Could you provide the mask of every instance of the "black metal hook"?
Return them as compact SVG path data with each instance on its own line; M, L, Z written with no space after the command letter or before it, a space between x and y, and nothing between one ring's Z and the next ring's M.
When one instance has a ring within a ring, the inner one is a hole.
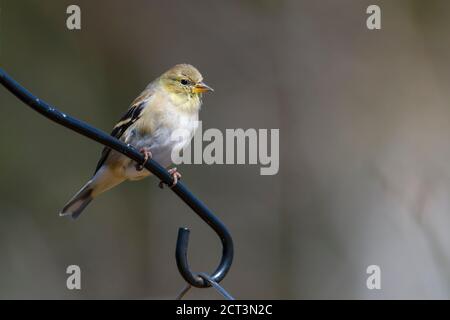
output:
M0 83L20 100L33 109L49 119L82 135L100 143L121 153L140 164L144 161L144 157L133 147L122 142L102 131L84 122L63 113L33 95L0 68ZM218 267L209 278L218 283L225 277L231 266L233 258L233 241L225 225L198 199L179 181L174 187L170 188L177 195L215 231L220 238L223 246L222 257ZM187 254L189 231L187 228L179 228L176 250L176 260L179 271L185 280L190 284L196 287L205 288L211 285L200 275L191 271L187 260ZM143 166L151 172L165 183L171 185L173 181L167 170L150 158Z
M214 281L218 283L225 277L232 263L233 257L233 244L231 236L222 222L215 217L209 217L205 218L201 216L203 220L209 224L219 236L222 242L222 257L218 267L210 277ZM199 274L191 272L187 259L187 254L190 230L186 228L180 228L178 234L176 249L176 260L179 271L186 281L193 286L201 288L210 287L211 285ZM213 218L212 221L208 218Z

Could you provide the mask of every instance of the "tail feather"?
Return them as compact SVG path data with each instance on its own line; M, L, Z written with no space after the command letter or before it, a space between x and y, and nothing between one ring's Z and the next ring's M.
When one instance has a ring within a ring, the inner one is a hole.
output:
M93 192L92 184L92 180L91 180L69 201L60 212L60 216L66 216L70 215L74 219L76 219L93 199L92 190Z
M100 194L108 190L117 185L125 180L125 176L118 176L116 175L106 167L104 167L99 169L94 177L84 185L81 189L64 207L60 213L61 216L65 216L70 215L73 219L77 218L91 201Z

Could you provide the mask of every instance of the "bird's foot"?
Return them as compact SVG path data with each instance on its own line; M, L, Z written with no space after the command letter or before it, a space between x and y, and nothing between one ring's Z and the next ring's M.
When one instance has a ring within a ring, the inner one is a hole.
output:
M170 186L171 188L175 186L178 182L178 180L181 180L182 174L178 172L176 167L168 170L168 173L172 176L173 182ZM164 182L162 181L160 181L159 186L162 190L164 187Z
M144 159L143 163L139 164L136 165L136 170L138 171L142 171L144 168L144 166L148 160L152 158L152 154L149 148L144 147L140 149L139 152L144 155Z

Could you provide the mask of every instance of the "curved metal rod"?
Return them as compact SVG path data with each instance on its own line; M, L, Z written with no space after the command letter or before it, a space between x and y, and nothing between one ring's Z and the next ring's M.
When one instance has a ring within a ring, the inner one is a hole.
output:
M121 153L133 160L142 163L144 159L143 155L131 146L126 144L106 133L86 123L61 112L54 107L36 97L27 90L0 68L0 83L20 100L27 105L47 118L86 137L87 137ZM223 254L219 265L211 277L215 282L219 282L225 277L231 266L233 258L233 244L232 239L225 225L198 199L179 181L175 186L170 189L177 195L202 219L217 233L221 240L223 248ZM187 260L187 253L189 229L180 229L177 242L176 255L178 269L185 280L192 285L198 287L209 287L210 285L202 278L190 270ZM145 164L144 167L151 172L167 185L171 185L173 181L166 169L150 158Z

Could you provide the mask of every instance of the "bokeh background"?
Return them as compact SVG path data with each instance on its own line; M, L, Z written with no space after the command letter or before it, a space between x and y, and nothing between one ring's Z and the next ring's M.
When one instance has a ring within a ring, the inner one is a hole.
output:
M258 165L182 165L185 184L217 214L229 228L235 241L235 261L222 285L237 298L262 299L368 299L450 298L450 61L450 1L440 0L367 1L363 0L168 1L76 1L0 0L0 65L35 94L68 113L109 132L137 94L153 79L175 63L188 62L198 67L216 92L205 97L201 116L204 128L280 128L280 172L274 176L260 176ZM155 178L121 185L95 200L77 222L57 216L61 207L91 175L102 146L52 123L29 109L0 87L0 298L85 299L174 298L184 285L175 265L174 254L177 227L188 226L192 229L189 258L193 271L212 271L220 259L220 243L214 233L169 190L160 191ZM82 291L69 291L66 287L66 266L77 263L82 269ZM382 8L382 31L369 31L366 27L366 7L376 3ZM77 3L82 9L82 31L69 31L66 27L66 7ZM366 267L373 264L381 266L382 290L366 289ZM216 291L194 289L186 297L194 299L220 299Z

